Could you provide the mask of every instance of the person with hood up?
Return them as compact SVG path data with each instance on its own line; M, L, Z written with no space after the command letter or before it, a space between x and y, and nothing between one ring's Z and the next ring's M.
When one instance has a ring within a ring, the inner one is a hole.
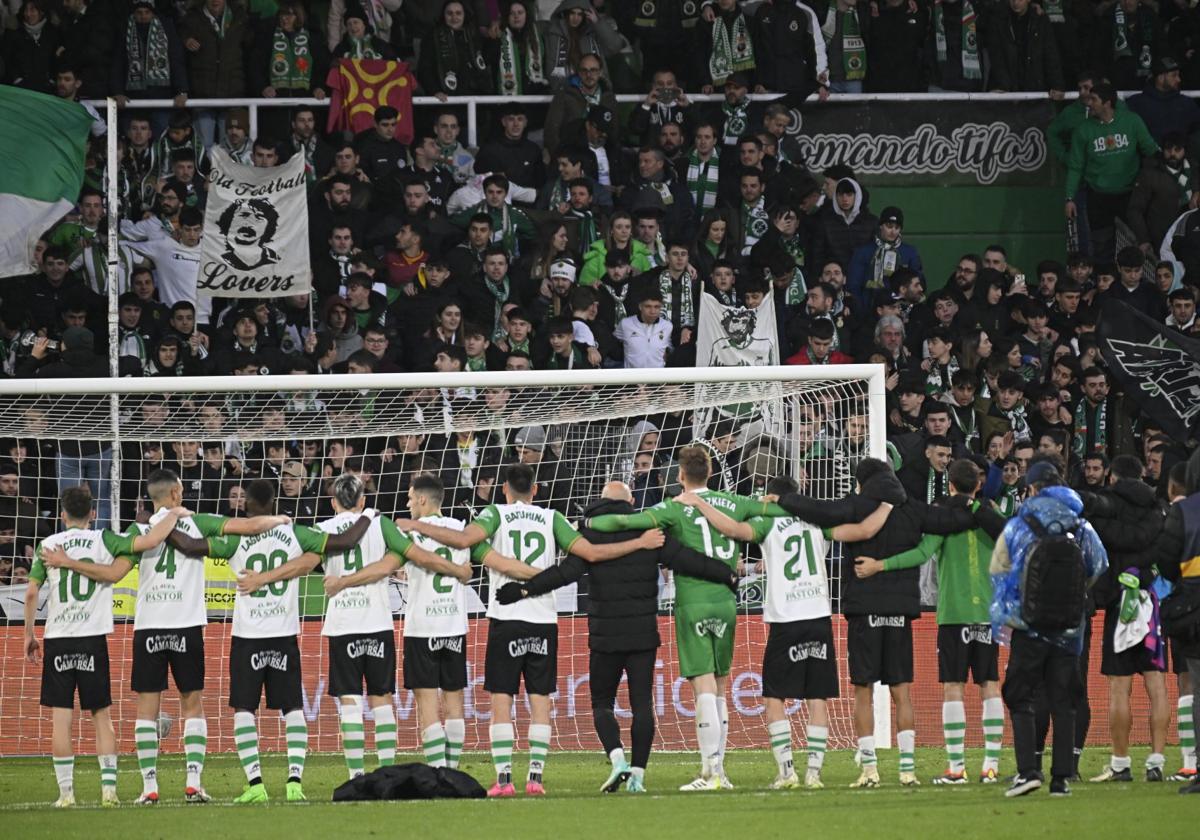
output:
M545 32L545 65L548 69L547 78L552 89L557 91L569 87L577 76L582 76L584 59L590 55L598 58L604 79L610 78L606 60L620 52L627 44L610 17L601 18L588 0L563 0L551 17Z
M332 49L333 58L397 60L397 54L390 44L375 34L367 14L359 4L353 3L347 7L343 17L344 24L342 28L344 32L340 42Z
M831 201L825 201L817 214L813 245L812 266L819 268L832 261L848 267L856 249L872 240L878 228L878 218L869 211L866 193L854 178L843 178L837 181Z
M352 315L352 306L348 300L334 295L324 303L322 320L316 333L311 336L313 345L317 335L325 335L331 338L336 349L336 362L344 362L355 352L363 348L363 343L358 328L356 319Z

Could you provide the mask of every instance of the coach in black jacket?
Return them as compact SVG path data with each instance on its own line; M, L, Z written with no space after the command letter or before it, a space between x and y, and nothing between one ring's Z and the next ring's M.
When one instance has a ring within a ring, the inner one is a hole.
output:
M655 730L652 696L653 674L659 645L658 616L659 564L689 576L724 584L737 591L738 574L723 562L686 548L669 537L661 549L636 551L616 560L591 565L575 555L526 581L506 584L497 594L500 604L511 604L525 597L538 596L578 580L586 571L589 576L588 608L591 699L595 729L614 767L604 790L612 792L632 774L640 777L647 764ZM630 487L616 480L606 485L600 498L585 509L584 518L610 514L634 514ZM622 673L627 675L632 718L632 767L626 763L613 707ZM600 533L584 527L585 538L597 544L624 541L630 532Z
M980 527L997 536L1003 528L1003 519L982 507L974 516L963 504L930 506L909 498L886 462L866 457L855 470L859 491L841 500L818 500L791 493L779 499L779 504L790 513L821 528L859 521L872 513L881 501L895 505L884 527L870 540L845 544L842 584L842 611L847 621L849 673L855 689L855 720L859 749L863 757L863 772L855 787L876 787L879 783L874 750L873 682L888 684L897 709L897 743L901 754L900 777L903 785L916 783L911 756L914 748L914 716L909 689L913 676L912 621L920 615L919 567L860 579L852 571L856 556L889 557L917 546L924 534L949 534Z

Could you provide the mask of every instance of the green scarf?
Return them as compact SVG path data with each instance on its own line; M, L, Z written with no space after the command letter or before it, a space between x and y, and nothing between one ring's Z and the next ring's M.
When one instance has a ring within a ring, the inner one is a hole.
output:
M346 42L348 46L345 57L353 59L381 59L382 55L374 48L373 39L369 34L360 39L356 39L347 33L346 38Z
M678 305L679 322L681 327L692 327L696 325L695 308L695 302L693 296L693 277L686 270L680 277L680 291ZM675 297L673 293L673 282L669 271L665 270L659 275L659 290L662 296L662 316L665 320L673 322L675 311Z
M1064 5L1063 0L1043 0L1042 7L1046 15L1052 23L1065 23Z
M626 300L630 286L627 281L620 289L613 286L607 273L601 279L599 285L612 298L614 309L613 323L618 323L623 319L628 316L628 311L626 305Z
M807 291L805 278L801 267L797 266L793 271L785 295L785 302L789 305L799 305L805 303ZM839 349L838 333L835 328L832 350Z
M978 49L977 24L977 16L969 0L962 0L960 21L962 74L964 79L981 79L981 73ZM936 4L934 8L934 19L937 59L939 64L944 65L948 59L948 53L944 14L944 4Z
M728 76L735 72L752 70L756 68L753 46L745 16L739 9L729 23L720 14L714 19L712 31L712 51L709 58L708 67L714 87L724 84Z
M586 253L592 244L601 239L595 215L591 210L582 211L572 207L567 215L572 218L578 219L579 250Z
M524 87L526 82L537 85L545 84L544 65L544 47L541 35L531 22L526 29L532 29L532 36L526 32L514 33L507 27L502 31L499 48L498 91L501 95L521 95L525 92Z
M842 29L842 38L841 45L843 72L846 80L851 81L864 79L866 75L866 53L865 42L862 36L856 8L850 8L840 14Z
M503 305L507 302L510 291L510 281L506 273L500 284L496 284L485 274L483 278L487 289L495 300L492 335L491 341L495 342L506 338L507 334L501 325L501 320Z
M308 31L302 29L291 35L276 26L272 42L272 54L269 78L271 87L284 90L307 89L310 85L312 70Z
M959 362L955 356L951 355L950 360L944 368L937 363L932 361L926 382L926 396L936 396L950 391L952 377L960 368Z
M726 102L722 101L722 109L724 116L724 131L723 144L728 145L736 144L738 137L746 132L748 125L748 118L749 100L744 100L736 105L731 105Z
M926 503L930 504L943 497L948 495L948 475L946 471L938 473L930 466L927 482Z
M125 42L127 58L126 83L126 91L144 91L151 88L166 87L171 83L168 40L164 27L156 14L149 23L144 49L138 34L139 28L130 15L125 34Z
M898 258L898 249L901 243L901 237L897 236L894 242L889 243L876 236L875 241L876 248L872 260L872 274L866 285L867 289L874 290L883 288L887 280L895 271L899 265Z
M692 194L695 205L701 211L711 209L715 206L717 198L719 178L719 150L715 148L707 161L701 161L697 152L693 150L688 155L687 182L688 190Z
M473 357L468 356L467 361L466 370L472 372L484 371L487 370L487 365L485 356Z
M1130 41L1129 31L1125 13L1118 1L1114 6L1113 51L1116 58L1133 58L1133 46ZM1140 44L1136 59L1137 65L1136 74L1138 78L1148 78L1150 74L1152 56L1150 43L1146 37L1147 22L1139 19L1137 33ZM1140 7L1136 13L1139 18L1143 18Z
M769 217L765 208L765 197L761 197L753 206L746 205L743 201L740 205L740 218L743 237L743 256L748 255L751 249L768 231L770 226Z
M1089 404L1087 398L1081 398L1075 408L1073 415L1073 426L1072 453L1077 461L1081 461L1088 453L1103 453L1107 447L1107 413L1103 403L1095 409L1095 422L1094 429L1089 419ZM1093 442L1090 450L1087 446L1089 431L1093 432Z
M1001 494L996 503L997 509L1000 515L1006 518L1011 518L1015 513L1020 504L1019 495L1019 488L1015 485L1004 485Z
M231 10L226 6L219 21L211 16L205 8L202 13L209 22L218 38L221 39L225 38L227 28L232 16Z

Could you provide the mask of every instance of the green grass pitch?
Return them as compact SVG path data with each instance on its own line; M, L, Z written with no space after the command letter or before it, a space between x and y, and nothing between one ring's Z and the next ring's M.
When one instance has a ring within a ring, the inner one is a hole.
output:
M61 813L49 807L57 792L49 759L0 759L0 825L6 838L210 838L214 840L384 837L497 838L700 838L946 838L1152 838L1156 840L1195 837L1200 821L1200 797L1176 795L1177 783L1106 785L1076 784L1069 800L1050 799L1045 788L1024 798L1005 800L1002 785L937 788L929 781L944 768L940 750L918 750L919 789L902 789L896 782L896 751L879 752L883 788L861 792L846 788L857 775L850 750L831 753L825 765L825 791L766 791L776 769L768 751L740 751L727 757L727 768L736 790L710 793L678 793L677 787L693 778L698 763L692 754L653 754L647 777L648 795L598 794L609 765L598 753L551 753L546 772L547 798L533 800L406 802L335 805L329 801L333 788L347 778L341 755L310 755L304 779L309 803L283 802L284 756L265 756L264 777L273 800L265 806L233 806L230 802L245 782L235 755L210 756L204 782L216 801L206 806L182 805L182 757L168 754L159 764L162 803L150 809L128 805L142 790L133 756L120 756L119 794L126 803L117 809L99 809L99 776L94 756L78 756L75 777L78 808ZM461 768L490 784L491 768L487 755L467 754ZM1084 775L1098 773L1108 755L1093 749L1083 758ZM1134 752L1135 777L1139 777L1145 750ZM976 772L982 756L969 750L968 767ZM517 776L524 773L523 756L517 755ZM1001 773L1013 770L1009 751ZM802 773L804 754L796 750Z

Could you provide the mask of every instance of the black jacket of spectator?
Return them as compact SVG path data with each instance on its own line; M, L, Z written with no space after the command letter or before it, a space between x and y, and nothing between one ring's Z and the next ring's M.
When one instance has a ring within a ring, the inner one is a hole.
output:
M95 338L89 329L74 327L66 331L63 338L63 345L58 359L53 361L39 360L31 356L25 357L18 365L18 377L22 378L33 377L45 379L101 378L109 376L109 365L107 360L96 355L94 351Z
M514 140L502 135L487 142L480 148L475 161L475 171L481 172L503 173L513 183L532 189L539 189L545 180L545 168L543 164L541 147L526 137Z
M1140 2L1134 12L1125 14L1125 23L1129 55L1117 56L1114 50L1115 4L1105 7L1106 11L1097 11L1098 24L1094 36L1094 54L1093 65L1109 79L1117 90L1138 90L1145 84L1151 68L1165 48L1162 28L1159 16L1149 4ZM1150 46L1150 60L1139 73L1139 61L1143 45ZM1171 3L1163 8L1170 8Z
M1153 319L1161 322L1166 314L1166 306L1162 296L1153 284L1143 281L1131 290L1119 282L1112 284L1106 294L1109 298L1126 304Z
M246 71L250 94L256 97L262 95L262 91L270 85L270 73L277 22L275 18L268 18L260 23L248 56ZM309 88L279 88L275 90L276 96L287 96L308 97L314 88L324 88L330 61L330 54L323 35L318 32L308 29L308 46L312 69L309 79Z
M658 600L659 564L684 574L703 579L725 582L733 572L724 563L684 547L669 537L663 547L656 550L638 550L616 560L591 565L573 553L560 565L552 567L520 585L534 595L539 595L580 579L584 573L588 574L588 641L590 650L604 652L630 652L656 649L661 642L658 630ZM635 509L626 501L600 499L590 504L585 511L585 517L614 514L633 514ZM585 527L581 533L594 544L615 543L637 538L639 531L600 533Z
M354 139L354 147L360 157L360 167L373 183L397 171L407 169L407 146L395 139L385 140L379 136L375 129L371 128L357 134Z
M135 91L127 90L128 82L129 58L126 47L127 33L130 27L138 27L131 15L117 30L113 45L110 78L111 93L115 96L128 95L132 98L172 98L175 94L188 92L188 80L183 45L171 20L157 14L157 19L163 28L168 45L169 85L148 87ZM141 40L145 33L138 32L137 37Z
M754 43L758 82L769 90L795 96L799 102L818 89L814 35L811 31L816 17L803 10L799 3L765 3L761 4L756 11ZM815 37L824 38L819 31Z
M1152 569L1155 555L1146 549L1153 545L1162 532L1164 521L1163 513L1152 487L1139 480L1122 479L1099 493L1091 493L1084 495L1086 519L1093 525L1108 552L1108 571L1094 585L1093 596L1097 605L1110 607L1117 601L1123 589L1117 578L1128 569L1136 569L1142 588L1149 586L1154 576Z
M878 218L870 212L866 196L857 182L853 182L859 194L858 202L850 213L843 213L836 205L836 199L826 201L817 214L817 230L813 243L813 251L810 269L814 276L819 274L823 265L831 260L839 261L847 272L855 248L872 241L878 229Z
M60 29L63 57L73 64L81 75L83 83L79 94L84 98L103 98L109 91L110 57L113 49L114 25L117 20L111 0L92 0L81 15L73 15L66 9L60 11Z
M194 40L200 45L198 50L186 52L190 95L197 98L240 97L246 92L245 53L253 38L246 13L234 4L226 6L229 13L228 20L221 22L225 32L219 36L204 6L192 9L183 19L178 28L182 41Z
M926 87L924 76L924 41L929 22L929 14L923 7L912 13L903 0L897 7L891 7L881 2L878 15L872 19L872 36L867 45L867 76L864 87L871 92L923 92Z
M48 19L43 18L38 39L33 37L22 22L18 21L16 29L5 32L0 52L3 57L4 79L6 83L27 89L45 93L51 92L56 60L56 52L60 47L61 40L58 28L51 24Z
M1031 6L1023 16L1012 14L1005 4L990 32L988 50L991 66L988 88L1006 91L1034 91L1063 90L1063 81L1060 57L1049 16L1036 12Z

